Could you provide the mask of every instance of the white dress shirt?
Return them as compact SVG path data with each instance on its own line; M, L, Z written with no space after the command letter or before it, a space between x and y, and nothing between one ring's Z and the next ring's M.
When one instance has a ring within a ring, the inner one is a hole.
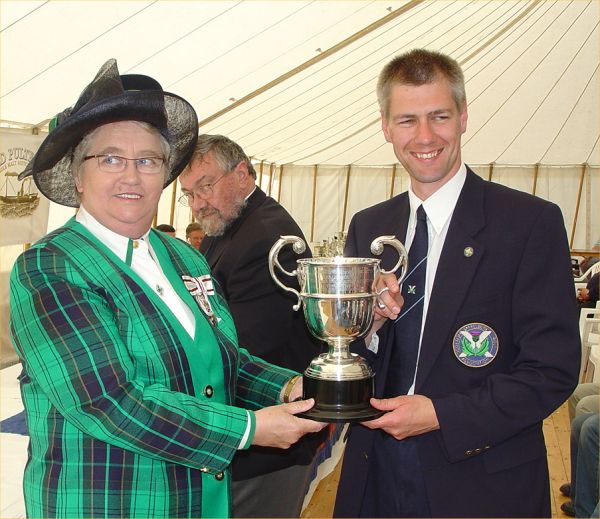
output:
M412 186L409 186L408 193L410 205L410 213L405 244L407 251L410 249L415 233L417 221L416 214L418 207L422 205L427 215L428 231L428 249L424 303L421 330L421 335L419 341L419 355L424 325L426 318L432 289L441 254L453 212L466 179L466 165L462 163L456 175L424 201L418 198L412 190ZM374 333L368 348L376 353L378 349L379 338ZM414 380L407 394L414 394ZM417 374L418 362L415 371L415 379Z
M188 333L193 340L195 334L195 319L191 310L179 297L164 274L150 245L148 238L149 230L139 240L133 240L134 244L133 254L131 260L131 267L163 300ZM81 206L75 219L84 226L122 260L126 261L129 238L120 235L112 231L101 224Z

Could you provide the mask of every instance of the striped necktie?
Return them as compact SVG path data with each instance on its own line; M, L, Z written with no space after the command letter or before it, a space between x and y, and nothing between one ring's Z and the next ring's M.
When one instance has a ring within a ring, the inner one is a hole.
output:
M407 393L413 383L417 361L422 323L426 278L428 242L427 216L422 205L416 211L417 221L415 233L408 255L408 272L402 284L401 292L404 299L404 305L394 325L395 342L386 379L385 396L390 397Z

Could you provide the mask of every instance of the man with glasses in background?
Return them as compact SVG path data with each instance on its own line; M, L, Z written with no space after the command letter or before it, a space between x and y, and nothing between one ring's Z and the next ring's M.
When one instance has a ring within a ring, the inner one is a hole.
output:
M194 216L206 234L200 248L207 260L232 313L240 341L252 354L284 367L302 372L321 349L321 344L309 334L301 312L293 312L294 298L275 285L268 271L268 251L281 235L295 235L304 239L303 233L291 216L279 203L267 195L255 184L256 173L249 159L240 146L226 137L218 135L200 135L191 162L179 178L183 194L179 200L183 205L191 207ZM260 447L237 453L232 464L233 517L298 517L310 482L311 468L317 445L322 435L303 440L285 452ZM279 259L283 267L290 271L296 268L297 257L289 247L280 254Z

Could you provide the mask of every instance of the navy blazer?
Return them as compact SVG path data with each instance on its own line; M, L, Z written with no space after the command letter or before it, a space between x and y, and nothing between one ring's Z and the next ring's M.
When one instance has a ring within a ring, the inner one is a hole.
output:
M279 288L271 278L268 267L268 255L271 248L282 235L295 235L304 239L303 233L291 216L280 204L257 187L248 199L248 203L238 218L220 237L205 237L199 249L205 256L233 317L238 335L238 342L252 354L279 366L302 372L314 357L321 353L322 343L310 335L306 326L302 310L295 312L291 307L298 301L295 296ZM312 435L286 450L254 446L247 450L238 452L234 458L232 472L234 480L244 479L294 465L311 463L317 446L325 433ZM310 249L301 257L295 254L289 245L281 250L279 261L286 270L291 271L297 267L297 258L310 255ZM297 279L280 275L281 282L299 290Z
M468 168L467 177L451 219L435 277L425 322L414 392L432 398L441 429L417 436L418 453L433 517L549 517L551 513L546 452L541 422L571 395L577 383L581 351L569 250L560 208L545 200L483 180ZM393 234L404 241L410 212L407 192L357 213L350 224L346 255L372 257L368 247L374 237ZM340 517L358 517L368 470L368 460L375 432L356 424L350 428L334 515ZM498 353L492 362L477 369L460 363L453 350L453 337L463 325L482 322L492 328L498 336ZM394 332L391 321L381 329L378 355L362 354L373 359L376 376L376 395L382 395ZM381 264L390 269L397 254L387 246Z

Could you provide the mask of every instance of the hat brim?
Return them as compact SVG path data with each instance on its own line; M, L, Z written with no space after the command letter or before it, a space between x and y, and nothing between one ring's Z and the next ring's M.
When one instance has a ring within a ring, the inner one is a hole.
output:
M170 156L167 164L168 174L164 186L168 186L179 174L191 159L198 136L198 122L196 112L188 102L177 95L161 91L136 90L131 91L99 101L95 106L88 106L85 111L71 115L60 125L50 132L39 148L23 176L33 175L34 180L41 193L52 201L65 206L78 207L79 203L72 171L73 151L86 134L102 125L122 121L136 121L145 122L153 126L163 135L170 145Z

